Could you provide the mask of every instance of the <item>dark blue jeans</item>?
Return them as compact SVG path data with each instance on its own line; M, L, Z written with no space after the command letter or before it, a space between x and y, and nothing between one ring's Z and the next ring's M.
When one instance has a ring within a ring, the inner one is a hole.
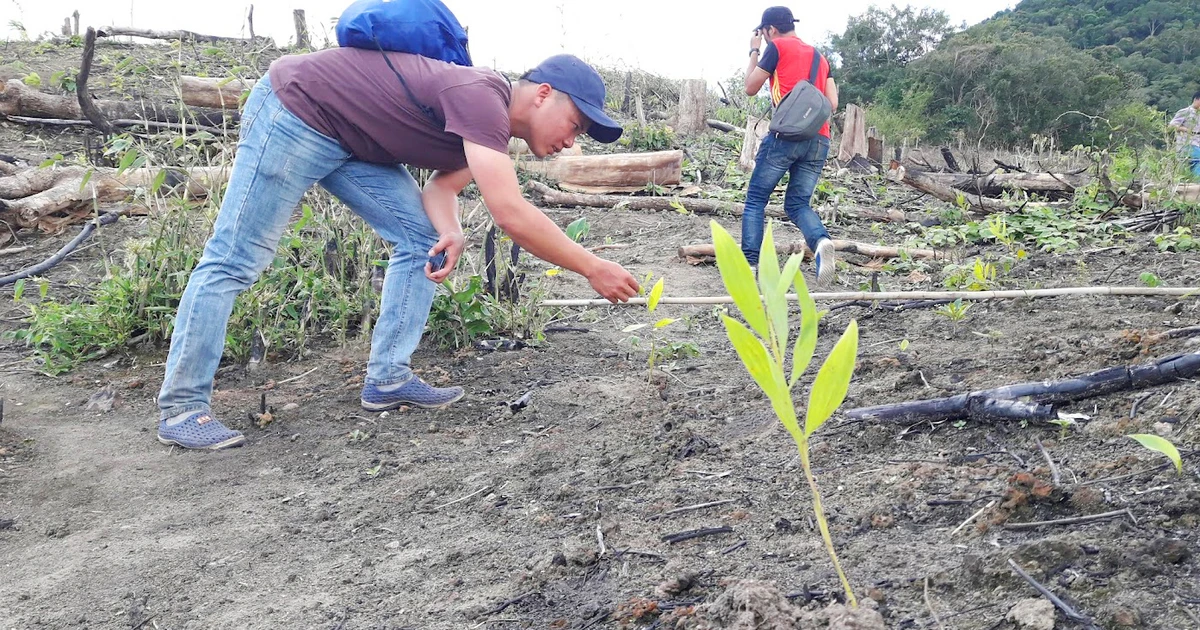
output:
M816 245L820 239L829 237L829 233L810 204L811 199L829 151L829 139L822 136L799 142L790 142L768 134L763 140L757 155L755 167L748 185L742 223L742 250L750 264L757 264L764 234L764 212L770 196L786 172L790 175L784 203L786 214L802 232L810 249L815 251Z

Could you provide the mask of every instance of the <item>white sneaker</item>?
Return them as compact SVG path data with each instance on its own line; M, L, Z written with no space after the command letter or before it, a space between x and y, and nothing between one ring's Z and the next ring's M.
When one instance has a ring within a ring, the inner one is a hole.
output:
M827 238L823 238L818 243L815 252L816 275L818 287L827 287L834 280L836 265L836 259L834 246L831 240Z

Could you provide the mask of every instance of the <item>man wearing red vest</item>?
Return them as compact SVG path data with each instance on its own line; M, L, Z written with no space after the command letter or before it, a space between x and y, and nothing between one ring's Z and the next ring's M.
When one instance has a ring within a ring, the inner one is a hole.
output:
M765 209L768 199L785 173L791 175L785 195L785 212L804 234L808 246L815 254L818 287L828 285L834 277L835 263L834 247L827 230L809 203L829 152L830 126L827 121L816 137L798 142L788 141L771 132L764 138L756 158L756 163L747 191L742 226L742 249L751 265L757 265L763 238ZM769 79L773 107L777 106L801 81L808 80L829 99L832 111L837 111L838 93L827 59L821 56L816 77L809 77L817 50L800 40L795 32L793 13L786 7L771 7L764 12L761 23L752 36L749 66L746 73L745 88L748 95L755 96ZM766 50L760 50L763 38L767 41Z

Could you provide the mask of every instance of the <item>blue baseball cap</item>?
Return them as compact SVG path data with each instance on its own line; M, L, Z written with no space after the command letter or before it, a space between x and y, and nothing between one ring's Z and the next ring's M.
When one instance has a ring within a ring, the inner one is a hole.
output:
M566 54L561 54L550 57L528 72L524 78L535 83L546 83L556 90L568 95L581 112L591 121L587 134L601 143L612 143L620 138L623 128L602 111L606 100L604 83L598 72L577 57Z

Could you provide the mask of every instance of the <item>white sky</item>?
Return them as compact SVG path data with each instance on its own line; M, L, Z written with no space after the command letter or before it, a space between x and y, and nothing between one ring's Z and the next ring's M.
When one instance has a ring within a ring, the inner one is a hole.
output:
M725 79L745 67L751 30L756 26L764 8L779 0L767 0L761 3L700 0L443 0L469 29L474 63L517 72L528 69L547 56L568 51L596 64L621 68L637 68L674 78ZM326 35L334 40L332 23L351 0L205 0L195 3L172 0L0 0L0 37L18 37L8 23L14 19L24 25L32 37L47 31L58 32L65 17L78 8L81 13L81 26L116 25L155 29L186 29L206 34L235 36L245 34L245 18L249 5L254 4L255 34L271 36L281 45L294 37L292 9L305 9L313 38L319 45ZM822 2L790 0L798 19L797 32L805 41L818 42L844 30L848 16L861 14L871 5L887 6L892 3L861 0ZM974 24L1016 4L1016 0L915 0L911 5L946 10L954 24Z

